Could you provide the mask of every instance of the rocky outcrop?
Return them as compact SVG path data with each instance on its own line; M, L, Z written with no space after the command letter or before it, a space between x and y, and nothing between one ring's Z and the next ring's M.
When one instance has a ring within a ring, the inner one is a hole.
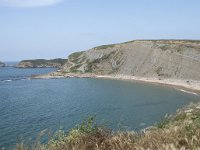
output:
M5 67L7 65L5 63L1 62L0 63L0 67Z
M119 44L107 45L100 46L90 49L91 50L71 54L68 59L67 63L62 67L61 71L66 73L70 72L77 73L92 73L100 75L116 75L120 74L139 77L150 77L162 79L186 79L200 80L200 41L188 40L137 40Z
M43 68L50 67L61 68L67 61L67 59L55 59L49 60L41 59L37 59L35 60L24 60L20 62L20 63L15 66L15 67L20 68Z

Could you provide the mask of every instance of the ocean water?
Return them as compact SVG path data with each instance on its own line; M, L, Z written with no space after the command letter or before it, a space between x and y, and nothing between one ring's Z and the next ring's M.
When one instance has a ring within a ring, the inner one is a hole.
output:
M174 113L179 108L190 103L199 101L200 97L198 96L182 92L175 89L163 86L126 81L100 79L78 78L54 79L40 79L28 80L27 78L31 75L47 73L55 70L51 68L29 69L20 69L9 67L0 69L0 148L4 147L8 149L12 148L16 142L20 142L22 138L25 140L37 137L40 131L47 129L51 130L53 132L58 129L68 130L87 117L92 115L96 115L97 122L105 124L108 128L125 130L138 130L153 125L158 122L168 113Z

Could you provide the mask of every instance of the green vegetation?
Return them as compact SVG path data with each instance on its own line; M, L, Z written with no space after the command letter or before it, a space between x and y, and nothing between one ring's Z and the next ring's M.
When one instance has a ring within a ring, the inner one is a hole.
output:
M177 49L177 53L178 51L180 53L182 49L180 45Z
M104 56L98 59L95 59L92 61L87 60L86 62L87 64L87 69L84 71L88 73L93 73L91 72L95 71L96 67L97 69L96 65L103 62L107 60L113 55L117 52L114 51L106 55L102 55Z
M68 56L69 60L73 62L77 62L75 61L86 51L79 51L81 52L76 52L71 54L71 55Z
M164 46L160 46L158 47L164 51L169 49L169 45L162 45Z
M184 41L194 43L200 43L200 40L181 40L179 41Z
M86 57L87 56L81 54L84 54L85 51L80 51L82 52L76 52L68 56L69 62L72 66L70 68L70 72L75 73L82 73L82 71L78 69L83 65L81 64L85 61Z
M85 70L86 73L92 73L94 69L95 64L96 65L93 61L91 62L88 60L86 61L87 67Z
M148 39L150 40L134 40L137 41L152 41L156 42L160 41L169 42L174 42L172 41L177 42L187 42L196 43L200 43L200 40L194 40L180 39L181 40L177 39L158 39L152 40Z
M54 63L58 63L62 65L64 65L67 61L67 59L64 59L59 58L55 59L49 60L49 62Z
M183 42L198 43L196 44L200 43L200 40L189 40L185 39L181 40L180 38L180 40L176 39L156 39L154 40L149 39L145 40L134 40L121 43L116 44L104 45L96 47L93 48L98 50L103 49L111 48L119 44L124 44L133 43L137 41L144 41L159 42L163 42L167 43L176 42ZM163 49L161 50L166 50L167 46L167 45L159 48Z
M126 44L135 42L133 39L132 41L128 41L121 44Z
M83 72L77 69L81 67L81 64L78 64L70 68L70 72L77 73L81 73Z
M59 59L54 59L48 60L42 59L28 60L24 60L20 62L17 66L20 67L22 65L23 67L25 63L25 67L27 64L27 67L33 67L48 66L53 66L51 67L56 66L60 66L64 65L67 61L67 59L63 59L57 58Z
M200 40L189 40L185 39L181 40L180 38L180 40L174 39L158 39L152 40L148 39L150 40L134 40L121 43L115 44L103 45L96 47L93 48L98 50L102 49L113 48L115 46L119 44L124 44L133 43L137 41L144 41L159 42L169 43L176 42L183 42L198 43L196 44L200 43ZM168 46L169 45L164 45L166 46L161 46L159 47L163 50L167 50Z
M159 77L160 76L163 75L161 73L163 69L160 65L156 70L155 70Z
M135 40L131 40L133 41L122 42L124 43L111 44L107 45L103 45L96 47L93 48L99 50L102 49L112 48L115 47L117 45L122 44L126 44L135 42Z
M116 44L112 44L108 45L104 45L93 48L99 50L102 49L113 48Z
M169 118L164 118L164 119L157 123L156 126L158 128L164 129L162 128L164 128L169 124L170 120Z
M123 131L115 132L108 130L101 126L98 126L94 119L94 117L90 117L84 121L79 125L67 132L60 130L51 138L47 144L41 144L37 141L32 147L29 147L23 143L15 145L17 150L26 150L30 149L37 150L143 150L147 149L158 150L187 150L195 150L200 149L200 103L197 104L192 104L180 110L174 115L169 116L155 126L145 130L142 132L127 132Z

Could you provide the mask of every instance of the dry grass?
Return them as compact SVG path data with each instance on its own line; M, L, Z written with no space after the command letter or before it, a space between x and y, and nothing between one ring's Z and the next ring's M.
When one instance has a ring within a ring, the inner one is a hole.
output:
M160 123L156 126L146 130L139 132L113 132L98 126L95 124L93 118L90 118L78 126L67 133L65 133L62 131L58 131L55 137L53 138L45 145L38 143L31 147L31 149L38 150L149 150L200 150L200 104L193 104L178 111L176 115L166 118L166 120ZM21 144L16 146L16 149L21 150L26 150L27 148L25 145Z

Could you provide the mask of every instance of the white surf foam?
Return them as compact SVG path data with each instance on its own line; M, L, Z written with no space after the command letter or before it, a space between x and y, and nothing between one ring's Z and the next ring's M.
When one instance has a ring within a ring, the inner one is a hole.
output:
M185 93L187 93L199 96L200 95L194 92L187 91L182 89L177 89Z
M20 80L28 80L25 78L21 78L23 79L9 79L1 80L0 82L10 82Z
M2 80L5 82L11 82L13 80Z

